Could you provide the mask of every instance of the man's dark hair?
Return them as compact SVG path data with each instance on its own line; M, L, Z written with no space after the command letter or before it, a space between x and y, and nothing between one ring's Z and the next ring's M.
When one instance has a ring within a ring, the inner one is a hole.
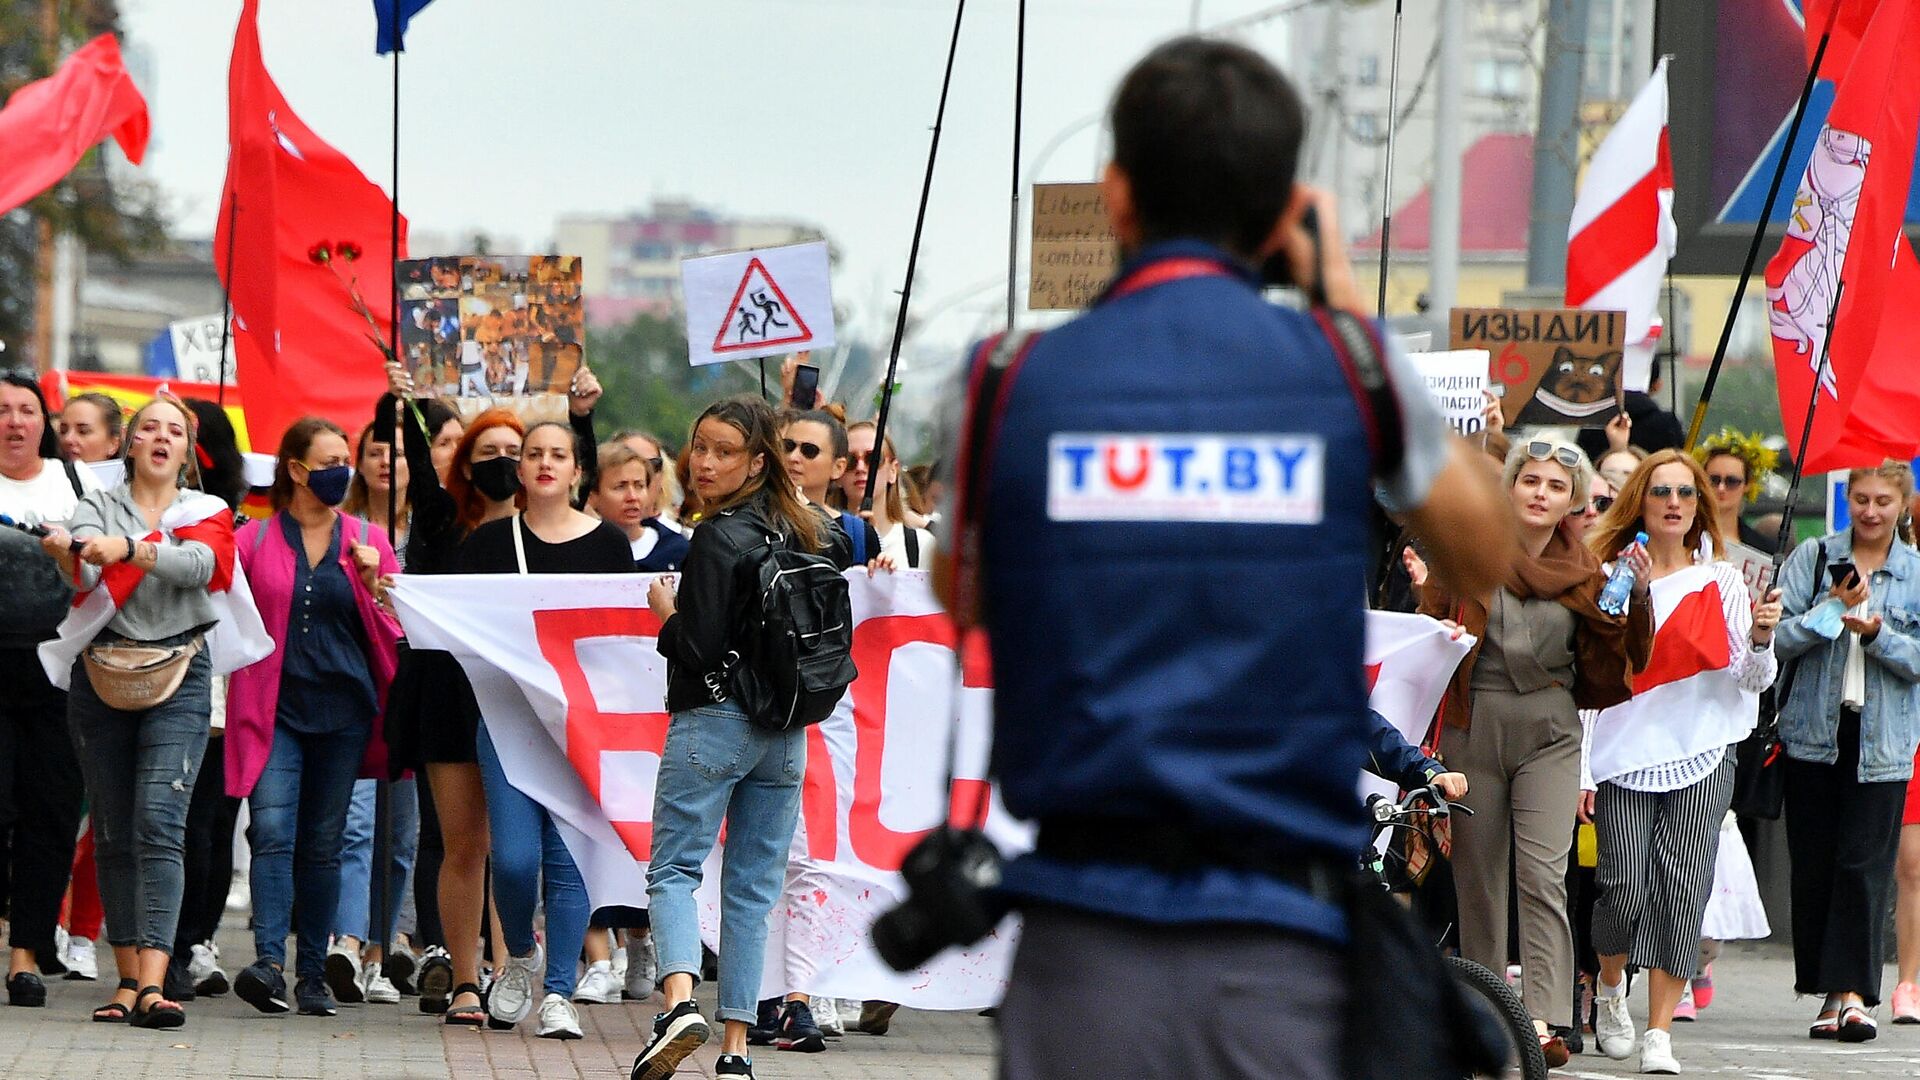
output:
M1305 125L1303 106L1289 81L1263 57L1241 45L1188 36L1157 47L1126 75L1111 106L1115 162L1127 177L1145 242L1184 238L1209 241L1251 259L1265 242L1291 197Z

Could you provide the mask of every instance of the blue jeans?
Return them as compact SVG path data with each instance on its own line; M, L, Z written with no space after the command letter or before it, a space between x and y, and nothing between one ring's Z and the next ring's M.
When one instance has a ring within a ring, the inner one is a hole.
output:
M735 704L729 702L673 713L659 768L654 805L648 887L660 980L674 973L700 977L701 941L695 891L702 879L702 865L715 844L723 819L729 829L723 853L718 1019L753 1023L761 980L769 914L781 893L790 846L798 818L806 759L805 729L777 733L753 725Z
M166 702L142 712L122 712L105 705L94 692L82 660L76 661L67 699L69 728L88 788L95 831L97 868L108 939L114 947L134 946L172 953L184 885L184 846L188 812L209 734L211 661L204 648L190 663L181 685ZM190 634L154 644L182 644Z
M249 799L250 819L247 836L253 853L250 872L256 956L285 967L285 941L297 915L298 943L295 970L297 977L320 977L341 891L342 837L358 771L371 733L370 725L326 734L303 734L276 723L270 757Z
M592 909L584 880L549 813L539 803L510 784L483 719L477 735L477 757L485 791L491 844L492 883L502 935L511 955L526 956L535 949L534 918L540 900L543 869L546 916L546 964L543 984L545 991L570 998L576 986L576 966L582 950Z
M377 779L356 780L346 822L341 853L340 895L333 927L336 935L352 937L384 947L385 943L374 939L371 925L372 863L375 846ZM389 937L395 931L408 883L413 871L419 836L419 806L415 779L394 780L389 786L390 840L387 897Z

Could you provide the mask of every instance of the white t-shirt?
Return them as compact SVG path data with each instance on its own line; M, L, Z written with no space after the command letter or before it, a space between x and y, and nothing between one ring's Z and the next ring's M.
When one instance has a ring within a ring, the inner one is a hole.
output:
M896 567L900 569L924 570L932 567L936 541L933 534L924 528L911 530L916 534L918 559L910 562L906 543L907 527L896 522L890 531L881 537L880 554L891 557Z
M38 475L29 480L19 482L0 474L0 512L24 524L30 525L50 522L63 524L71 518L79 500L65 466L56 459L43 459ZM77 465L74 471L82 493L99 489L101 485L91 469Z

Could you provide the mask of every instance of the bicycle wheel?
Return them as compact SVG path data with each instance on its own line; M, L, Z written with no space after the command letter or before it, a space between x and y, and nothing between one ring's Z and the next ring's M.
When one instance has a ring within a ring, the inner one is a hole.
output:
M1547 1080L1549 1071L1530 1015L1519 997L1500 976L1481 965L1461 957L1449 955L1445 959L1454 978L1472 992L1468 996L1474 1007L1489 1010L1507 1032L1514 1052L1509 1057L1509 1067L1503 1077L1520 1077L1524 1080Z

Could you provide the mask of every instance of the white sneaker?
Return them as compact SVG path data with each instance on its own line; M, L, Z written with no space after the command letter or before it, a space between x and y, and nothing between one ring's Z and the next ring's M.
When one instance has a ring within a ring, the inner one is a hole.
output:
M330 947L324 959L323 973L325 982L337 1002L345 1004L360 1004L366 999L362 986L362 965L357 947L348 947L341 939L336 939Z
M98 968L94 942L89 939L81 937L70 937L60 955L61 961L67 968L66 979L92 981L98 979Z
M218 946L211 942L191 945L188 973L198 995L207 996L218 996L228 992L229 982L227 975L220 966Z
M385 975L381 967L371 963L363 964L358 980L359 987L367 1004L398 1004L400 997L398 989Z
M810 999L811 1012L816 1025L824 1036L833 1037L840 1037L844 1035L844 1029L834 999L824 996L817 996Z
M538 1037L553 1039L580 1039L582 1035L577 1013L572 1004L564 997L556 993L547 993L541 1003L539 1013L539 1025L536 1033ZM608 969L609 981L611 977L610 963Z
M657 981L657 964L652 933L630 933L625 952L627 963L626 973L623 978L623 997L627 1000L647 1000L654 994Z
M488 993L488 1011L490 1016L503 1024L516 1024L526 1018L534 1009L536 991L540 983L543 964L541 947L537 945L528 957L510 957L498 971Z
M1636 1033L1628 1008L1624 980L1615 994L1608 994L1605 986L1596 997L1597 1012L1596 1025L1596 1040L1602 1052L1612 1060L1624 1060L1632 1053L1636 1043Z
M584 976L579 980L572 1000L583 1004L612 1004L620 1001L621 985L610 961L599 961L590 964Z
M1682 1071L1671 1051L1671 1034L1667 1031L1650 1027L1641 1038L1640 1073L1647 1074L1676 1075Z
M617 939L612 939L613 946L611 960L611 970L617 982L624 982L630 963L629 950L621 947Z

